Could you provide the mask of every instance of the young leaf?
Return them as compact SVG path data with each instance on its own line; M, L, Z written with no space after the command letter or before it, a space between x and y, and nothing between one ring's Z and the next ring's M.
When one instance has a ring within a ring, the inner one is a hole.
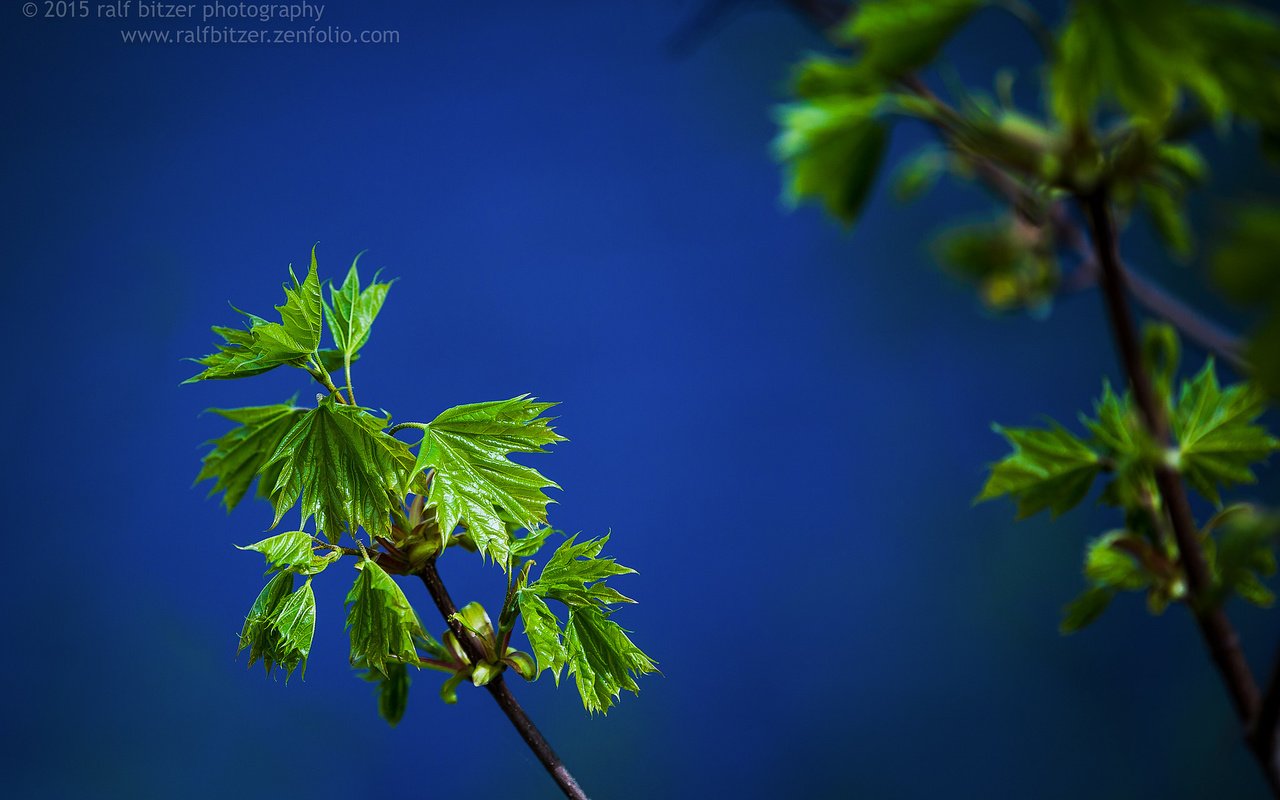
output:
M237 654L246 648L250 650L249 667L261 658L268 673L276 665L281 665L289 675L300 663L304 665L312 643L315 621L315 604L310 579L301 588L293 592L293 573L280 572L266 585L255 601L243 626Z
M1194 248L1193 238L1187 218L1183 199L1180 194L1159 183L1144 182L1139 190L1143 205L1160 239L1178 261L1185 262L1192 255Z
M305 676L305 665L313 640L316 616L315 600L310 578L304 582L303 586L290 594L281 604L272 622L272 627L279 634L281 654L277 661L290 672L300 661Z
M426 500L428 507L436 508L440 529L448 536L461 522L480 551L504 565L509 561L511 541L503 515L507 515L526 530L533 531L546 522L546 507L550 500L541 490L558 486L533 469L510 461L507 457L512 452L538 453L563 438L553 431L548 418L539 416L554 404L540 403L524 395L507 400L459 406L443 412L427 426L411 475L429 467L435 471Z
M1054 422L1049 429L1007 428L997 425L993 428L1013 445L1013 452L992 467L991 475L975 503L1006 495L1016 500L1019 520L1049 508L1054 517L1073 507L1083 499L1101 468L1098 455L1083 442Z
M411 680L407 668L404 664L396 663L388 668L388 674L384 677L371 672L364 673L365 679L378 683L377 690L379 715L394 728L402 719L406 709Z
M203 465L195 483L211 478L216 479L210 495L220 491L225 492L223 502L229 512L240 502L255 477L262 471L258 491L261 496L267 496L278 476L278 470L273 468L263 472L263 466L273 453L286 432L306 413L304 409L294 406L292 399L285 404L231 409L209 409L238 425L223 436L210 442L214 448L203 458Z
M318 529L335 542L345 528L353 533L361 526L373 537L390 531L389 517L412 457L405 444L383 432L387 420L378 418L357 407L337 403L328 396L315 408L305 412L285 435L265 467L278 469L278 477L269 493L276 510L274 525L301 499L302 523L314 515Z
M284 569L291 566L310 564L313 558L312 538L310 534L304 531L289 531L243 547L237 546L237 549L258 551L264 555L268 564L275 569Z
M1146 587L1151 581L1151 577L1131 552L1131 547L1146 544L1139 541L1130 533L1124 530L1111 532L1090 542L1087 551L1084 572L1086 577L1096 585L1121 590L1135 591Z
M1082 629L1096 621L1107 608L1114 596L1115 590L1107 587L1095 586L1087 590L1065 607L1063 618L1058 628L1062 634L1070 634Z
M1277 278L1276 253L1280 252L1280 205L1259 205L1243 208L1237 216L1228 241L1215 253L1213 264L1214 277L1232 299L1249 306L1265 309L1266 315L1260 327L1252 332L1246 353L1253 367L1251 378L1275 397L1280 397L1280 282Z
M253 348L253 335L250 330L213 326L212 331L223 339L223 343L217 345L218 351L193 361L205 368L202 372L183 381L184 385L204 380L235 379L249 377L264 373L280 365L279 362L264 364L258 360L259 353Z
M275 308L281 313L281 323L263 322L253 325L254 345L263 360L281 363L303 359L318 350L322 329L322 310L323 302L314 247L309 269L303 281L299 282L291 267L290 273L294 286L285 285L286 303Z
M1139 418L1128 393L1123 396L1116 395L1108 382L1104 382L1103 395L1095 404L1096 420L1081 416L1083 421L1093 434L1092 444L1114 462L1115 477L1106 487L1101 498L1102 502L1124 508L1141 507L1145 498L1156 497L1156 491L1152 464L1159 455Z
M513 558L529 558L535 555L545 543L547 539L555 530L548 526L542 526L533 531L527 532L524 537L510 539L510 553Z
M537 676L545 669L551 669L558 685L562 667L567 663L568 655L562 642L559 622L542 598L535 593L527 590L518 591L517 599L524 626L524 632L529 641L537 661Z
M605 579L613 575L633 574L635 570L618 564L612 559L602 559L597 556L609 539L609 535L575 544L576 537L569 538L557 549L543 569L538 580L528 586L525 591L544 597L558 600L571 608L585 606L635 602L603 583Z
M807 198L820 199L829 213L847 225L855 222L874 182L887 142L887 129L876 118L882 97L861 97L829 98L785 106L779 111L783 131L773 145L777 158L786 163L789 173L786 194L788 202L793 206Z
M1211 358L1196 378L1183 384L1172 419L1175 436L1179 445L1179 469L1190 484L1211 502L1220 503L1219 487L1256 481L1250 465L1265 459L1272 452L1280 448L1280 442L1255 422L1265 409L1265 396L1249 384L1238 384L1221 390Z
M1072 4L1072 15L1060 39L1057 58L1052 67L1050 84L1051 104L1059 119L1071 126L1088 120L1098 99L1114 98L1122 109L1144 122L1163 123L1177 106L1181 95L1191 95L1216 118L1232 114L1269 124L1276 119L1280 88L1275 80L1275 53L1280 51L1280 30L1271 17L1239 7L1175 0L1084 0Z
M637 694L640 689L633 678L656 670L656 663L632 643L623 629L611 620L596 606L584 606L571 609L564 639L565 650L568 658L568 673L573 676L585 708L591 713L598 711L604 713L612 706L623 689Z
M984 0L864 0L841 30L842 40L860 47L860 64L886 79L899 78L924 66L933 60L946 42L981 4Z
M373 561L365 560L358 565L359 573L346 599L349 608L346 625L349 630L351 647L350 659L352 664L369 670L378 676L390 677L389 669L397 664L418 664L418 656L415 646L415 637L425 638L426 634L414 610L398 585L384 570Z
M1274 603L1275 595L1260 579L1273 575L1276 571L1275 545L1280 535L1280 515L1262 513L1247 507L1240 513L1233 513L1222 525L1222 531L1213 547L1206 548L1215 574L1216 596L1220 603L1231 592L1238 594L1249 603L1268 608Z
M358 257L353 262L341 287L337 289L330 285L331 304L328 308L327 322L338 351L345 355L352 356L360 350L367 341L372 325L384 302L391 283L377 283L376 275L373 283L361 290L357 266Z

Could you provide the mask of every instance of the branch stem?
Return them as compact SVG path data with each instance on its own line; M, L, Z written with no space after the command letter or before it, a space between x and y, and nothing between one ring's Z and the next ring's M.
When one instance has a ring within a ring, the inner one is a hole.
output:
M586 795L561 760L513 695L502 674L498 675L485 687L533 753L552 777L566 797L572 800L588 800ZM479 663L486 658L483 646L457 619L457 609L437 571L434 557L418 573L436 606L472 663Z
M1159 495L1170 521L1186 581L1188 604L1213 662L1225 684L1246 737L1251 735L1259 718L1261 702L1258 686L1241 648L1238 635L1220 605L1212 600L1213 583L1183 482L1175 470L1163 462L1154 468ZM1142 357L1142 350L1126 294L1126 276L1120 261L1116 231L1105 187L1079 198L1091 230L1100 282L1115 343L1145 427L1159 447L1169 447L1169 424L1163 399L1157 396ZM1274 797L1280 798L1280 769L1273 758L1252 748Z

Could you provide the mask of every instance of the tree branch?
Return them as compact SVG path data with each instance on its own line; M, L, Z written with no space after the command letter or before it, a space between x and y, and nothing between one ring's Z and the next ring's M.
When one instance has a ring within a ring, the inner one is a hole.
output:
M1161 463L1155 466L1156 483L1171 524L1186 582L1188 603L1209 653L1225 684L1246 736L1250 738L1260 717L1259 690L1239 643L1239 637L1221 607L1211 597L1213 586L1212 575L1205 558L1184 485L1178 473L1168 464ZM1126 277L1120 261L1115 229L1105 187L1079 199L1091 230L1101 286L1115 343L1145 426L1155 442L1163 449L1169 448L1169 425L1163 400L1157 396L1142 358L1141 347L1126 296ZM1254 750L1273 795L1280 798L1280 770L1270 753L1261 755Z
M576 800L587 800L587 796L513 695L502 674L498 674L486 687L495 701L542 764L551 775L566 797ZM433 557L426 564L418 574L426 586L437 608L473 664L479 663L485 659L484 648L456 617L457 609L440 577Z

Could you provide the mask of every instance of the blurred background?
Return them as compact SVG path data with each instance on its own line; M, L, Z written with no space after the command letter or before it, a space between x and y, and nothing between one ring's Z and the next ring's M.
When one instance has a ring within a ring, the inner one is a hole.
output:
M556 789L489 699L473 689L443 706L435 673L417 675L405 721L394 730L378 719L373 691L347 667L342 567L318 578L319 624L305 680L270 680L233 657L241 621L263 581L260 557L231 549L259 539L272 517L265 502L248 500L231 517L193 481L203 448L226 424L202 408L270 403L315 392L300 372L179 387L211 345L210 324L239 324L227 302L261 314L283 300L279 285L317 242L322 277L340 279L358 250L362 268L399 277L354 374L361 402L425 420L451 405L529 393L558 402L565 442L536 466L563 486L550 520L567 531L612 532L611 553L640 571L617 586L641 602L617 617L662 668L605 718L587 718L572 687L516 682L516 693L593 797L1258 797L1263 787L1189 616L1178 609L1151 621L1139 596L1125 596L1095 627L1068 639L1056 632L1060 608L1084 586L1078 568L1085 540L1118 523L1111 511L1089 508L1014 526L1011 503L971 506L989 464L1006 451L989 424L1073 419L1118 371L1096 294L1067 297L1046 320L987 314L970 292L932 267L927 236L945 220L983 217L995 204L977 191L945 185L905 208L877 190L858 229L845 233L812 207L788 214L769 147L791 64L824 39L781 3L737 4L697 31L700 2L441 4L329 1L319 21L210 20L215 27L397 31L398 44L125 44L121 29L178 30L202 23L130 19L26 17L16 1L0 9L4 131L6 514L9 532L0 785L9 798L103 798L556 796ZM946 50L955 73L987 87L994 69L1036 63L1034 44L1007 15L981 13ZM1207 138L1215 179L1192 207L1198 229L1213 236L1234 201L1271 189L1249 149ZM1173 267L1140 224L1121 243L1132 262L1218 319L1240 328L1195 264ZM456 601L499 602L498 574L451 551L440 565ZM1237 603L1230 610L1259 669L1273 656L1276 618ZM899 126L888 162L930 139L922 126ZM429 629L443 629L420 584L403 582ZM1276 469L1238 497L1277 498Z

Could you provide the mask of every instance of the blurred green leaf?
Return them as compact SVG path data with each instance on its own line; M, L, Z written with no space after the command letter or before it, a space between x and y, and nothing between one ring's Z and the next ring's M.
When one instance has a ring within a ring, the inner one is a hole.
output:
M1211 358L1197 376L1183 383L1172 419L1174 434L1178 443L1178 466L1185 479L1201 494L1214 503L1220 503L1219 488L1242 483L1252 483L1257 480L1250 467L1280 448L1280 441L1255 422L1265 409L1265 395L1250 384L1237 384L1224 389L1220 388Z
M1124 530L1111 532L1090 542L1086 552L1085 575L1093 584L1118 590L1134 591L1144 588L1151 582L1151 576L1133 554L1134 548L1146 548L1146 543Z
M1216 539L1207 543L1206 552L1215 576L1215 599L1220 603L1231 593L1239 594L1246 601L1262 607L1270 607L1275 601L1274 593L1263 583L1262 579L1274 575L1276 568L1275 546L1280 535L1280 514L1262 512L1250 507L1243 507L1222 523Z
M1246 353L1251 365L1253 379L1274 397L1280 397L1280 274L1276 254L1280 252L1280 205L1257 205L1243 208L1236 216L1235 224L1226 243L1216 252L1213 262L1213 271L1216 280L1231 297L1242 304L1264 310L1265 318L1252 333Z
M948 156L943 150L936 146L926 146L910 157L901 162L895 171L893 186L895 198L901 202L908 202L917 198L928 192L937 181L939 176L947 170Z
M1145 124L1162 127L1186 95L1194 98L1214 117L1233 115L1265 122L1277 119L1280 84L1275 78L1280 49L1280 30L1270 16L1243 7L1175 0L1078 0L1071 5L1071 14L1059 40L1058 55L1051 67L1050 88L1051 105L1058 119L1071 127L1089 123L1099 101L1114 100L1119 107Z
M975 286L983 303L992 310L1003 311L1019 308L1035 310L1047 306L1059 286L1059 273L1046 232L1042 229L1016 217L1007 217L989 222L954 226L937 235L933 247L935 256L946 272Z
M1065 607L1059 629L1062 634L1070 634L1078 631L1091 624L1099 618L1109 605L1115 594L1115 590L1105 587L1091 587Z
M852 225L858 217L873 184L886 147L888 131L876 118L882 98L872 97L823 99L785 106L780 109L780 120L783 130L775 142L775 154L786 165L788 173L786 195L788 203L794 206L807 199L819 199L831 215L847 225Z
M1158 183L1144 182L1138 189L1143 207L1151 221L1157 236L1175 258L1183 262L1187 261L1193 253L1193 240L1182 197L1168 187Z
M997 432L1004 436L1014 448L1012 453L992 467L989 479L975 503L1007 495L1016 501L1019 520L1048 508L1054 517L1072 508L1084 498L1101 468L1097 454L1086 444L1056 423L1045 429L992 427Z
M385 677L371 671L365 673L366 679L377 683L378 714L393 728L401 721L406 711L411 680L406 666L400 662L389 665Z
M855 11L837 34L841 40L858 48L860 67L887 80L900 78L930 63L955 32L983 4L983 0L865 0L857 4Z

